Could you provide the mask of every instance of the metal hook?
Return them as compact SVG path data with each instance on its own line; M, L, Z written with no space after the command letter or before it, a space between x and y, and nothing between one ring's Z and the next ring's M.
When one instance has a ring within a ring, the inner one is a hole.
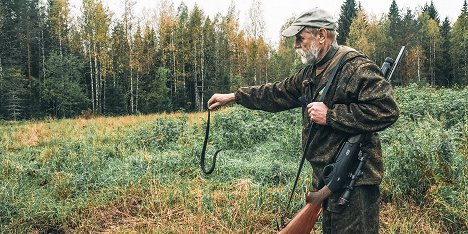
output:
M207 174L211 174L214 170L216 162L217 156L217 154L222 150L217 150L214 155L212 161L211 167L207 170L205 166L205 163L206 149L208 141L210 125L210 111L208 108L208 116L206 128L205 137L201 154L200 163L201 168L204 173Z

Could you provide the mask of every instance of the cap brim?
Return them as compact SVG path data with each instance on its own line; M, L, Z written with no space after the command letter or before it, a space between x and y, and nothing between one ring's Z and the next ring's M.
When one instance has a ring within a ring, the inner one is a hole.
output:
M302 31L302 30L305 26L292 25L290 26L281 33L282 36L286 37L290 37L294 36L298 33Z

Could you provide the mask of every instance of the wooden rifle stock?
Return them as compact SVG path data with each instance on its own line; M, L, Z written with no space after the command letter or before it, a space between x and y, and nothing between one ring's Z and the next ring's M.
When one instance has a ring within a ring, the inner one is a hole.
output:
M294 217L279 233L282 234L309 234L313 228L321 213L322 209L322 205L323 201L331 195L332 191L326 186L317 191L313 192L309 192L306 196L306 204Z

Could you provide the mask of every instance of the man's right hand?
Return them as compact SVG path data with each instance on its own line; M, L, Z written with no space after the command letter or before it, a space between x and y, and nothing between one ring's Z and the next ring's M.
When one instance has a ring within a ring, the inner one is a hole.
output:
M235 101L235 94L233 93L225 94L221 94L215 93L208 101L208 109L213 110L220 106L228 104L234 101Z

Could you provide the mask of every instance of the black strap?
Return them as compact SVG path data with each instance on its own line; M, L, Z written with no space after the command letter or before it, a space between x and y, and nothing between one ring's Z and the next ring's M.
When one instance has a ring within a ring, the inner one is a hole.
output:
M212 159L212 163L210 168L208 170L205 166L206 149L208 141L210 126L210 111L208 108L208 114L206 128L205 134L205 138L203 144L202 151L200 159L200 166L202 170L205 174L210 174L214 171L217 157L218 153L222 150L217 150L214 155Z
M310 126L309 130L307 142L303 152L302 158L298 169L292 190L286 207L281 218L281 222L282 224L288 210L289 210L293 195L297 186L297 183L304 164L306 158L306 154L310 145L311 141L311 140L316 133L317 131L315 126L315 122ZM323 102L325 99L338 70L342 67L342 63L347 54L355 50L349 50L342 55L338 63L333 69L330 73L329 76L328 80L321 96L319 102Z

